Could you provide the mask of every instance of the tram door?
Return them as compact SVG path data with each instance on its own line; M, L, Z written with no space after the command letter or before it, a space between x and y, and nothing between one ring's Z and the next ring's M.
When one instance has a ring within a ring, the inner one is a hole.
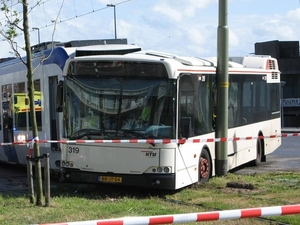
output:
M51 140L59 140L60 136L60 132L59 115L57 111L56 110L56 98L58 81L58 77L56 76L52 77L49 77L49 96L50 104L49 102L50 109L49 107L50 119L50 135ZM51 143L51 150L54 151L60 151L58 143Z
M1 102L2 102L0 123L1 129L1 137L0 141L4 143L11 143L14 141L13 138L13 113L11 108L11 104L12 98L11 100L12 92L12 84L6 84L8 85L3 85L1 88L1 95L2 93ZM3 145L4 154L5 156L4 161L14 162L18 162L18 159L14 145Z

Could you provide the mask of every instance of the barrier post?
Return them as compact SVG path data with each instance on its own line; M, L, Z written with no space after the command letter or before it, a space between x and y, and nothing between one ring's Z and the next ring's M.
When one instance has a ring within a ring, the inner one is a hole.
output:
M44 184L45 192L45 205L46 207L50 206L50 172L49 153L43 155L44 157L44 180L45 178L44 182L45 186Z
M30 203L34 203L34 191L33 178L32 163L30 159L30 156L27 155L26 157L27 161L27 173L28 189L28 194L30 199Z

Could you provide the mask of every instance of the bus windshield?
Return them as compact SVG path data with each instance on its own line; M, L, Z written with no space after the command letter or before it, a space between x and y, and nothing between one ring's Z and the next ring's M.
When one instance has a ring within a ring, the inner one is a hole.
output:
M65 106L64 127L64 137L72 139L120 139L175 138L175 121L176 81L163 78L136 78L132 79L123 77L101 76L100 78L95 76L72 76L66 78Z

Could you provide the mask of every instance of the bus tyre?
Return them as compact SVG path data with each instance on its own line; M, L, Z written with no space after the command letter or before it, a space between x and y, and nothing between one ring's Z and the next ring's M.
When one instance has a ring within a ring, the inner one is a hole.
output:
M199 171L198 182L203 183L208 182L209 179L211 174L211 169L212 169L211 165L211 161L210 156L207 150L206 149L202 149L202 150L199 162Z
M252 164L254 165L252 166L259 166L262 160L262 153L263 155L262 150L262 143L260 139L257 140L256 151L256 159L254 160Z

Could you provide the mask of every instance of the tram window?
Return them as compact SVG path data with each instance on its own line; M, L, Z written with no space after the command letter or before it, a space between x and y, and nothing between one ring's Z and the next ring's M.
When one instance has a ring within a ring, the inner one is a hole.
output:
M14 115L14 125L16 129L21 130L26 130L26 113L29 109L28 100L25 99L28 98L28 97L26 93L25 81L21 83L17 83L13 85L14 91L12 97L11 95L12 107L12 111Z
M21 130L26 130L29 125L30 130L31 128L30 113L30 104L28 94L26 91L25 82L21 83L14 84L14 92L11 98L12 104L12 109L14 116L14 125L16 129ZM41 116L42 106L42 95L40 87L40 80L35 80L34 83L34 103L38 128L40 130L41 130L42 122Z
M3 122L3 141L6 142L11 142L13 139L13 135L12 116L10 100L11 100L12 86L11 84L6 84L8 85L4 85L1 87L2 95L2 114L1 112L2 117L1 119Z

